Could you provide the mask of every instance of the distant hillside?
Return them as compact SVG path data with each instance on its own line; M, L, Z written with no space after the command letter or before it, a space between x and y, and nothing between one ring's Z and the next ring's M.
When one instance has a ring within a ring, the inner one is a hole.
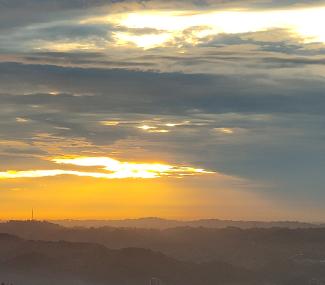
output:
M151 218L130 219L120 220L61 220L51 221L54 223L69 227L81 226L82 227L101 227L105 226L118 227L132 227L141 228L164 229L172 228L177 227L184 227L188 226L193 227L224 228L229 227L237 227L242 229L257 228L270 228L275 227L290 228L294 229L297 228L309 228L320 227L320 225L313 224L309 223L295 222L289 221L269 222L251 221L234 221L228 220L210 219L187 221L170 220L158 218Z
M299 230L281 229L256 229L244 230L233 228L224 229L180 228L169 230L121 229L114 228L84 229L70 229L47 223L33 222L12 222L2 225L1 230L22 231L21 235L25 235L57 241L46 241L28 240L7 234L0 234L0 280L19 285L140 285L148 285L148 280L154 276L164 281L163 285L296 285L325 284L325 229L303 229ZM163 252L189 259L186 262L156 251L134 247L119 249L109 249L99 243L116 246L140 244L149 248L159 248ZM61 241L61 239L91 241L98 243ZM211 262L198 262L205 259Z
M192 262L207 262L218 261L253 270L259 270L270 266L274 267L280 264L293 261L304 264L313 263L314 265L325 266L325 228L295 229L278 228L260 229L255 228L251 229L227 228L221 229L190 227L183 227L160 230L156 229L122 228L112 227L90 228L69 228L51 223L31 221L27 222L13 221L0 224L0 232L12 234L26 239L37 240L58 241L63 240L73 242L87 242L100 244L112 249L129 248L127 247L144 248L161 252L176 259Z
M78 284L137 285L147 284L151 277L156 277L162 280L164 285L184 285L249 284L257 284L259 277L248 270L238 268L224 263L218 262L200 264L187 262L182 262L166 256L146 249L132 248L117 250L110 250L100 245L84 243L29 241L5 234L0 234L0 277L26 285Z

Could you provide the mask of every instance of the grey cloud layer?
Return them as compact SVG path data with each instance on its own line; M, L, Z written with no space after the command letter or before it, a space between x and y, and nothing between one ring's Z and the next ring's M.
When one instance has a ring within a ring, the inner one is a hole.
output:
M168 154L173 153L174 158L183 159L231 174L239 175L256 179L271 180L276 179L284 183L288 180L295 181L301 185L314 185L315 189L319 189L323 182L322 170L324 166L324 137L323 126L325 122L324 105L324 82L316 79L295 80L291 79L278 81L276 85L261 81L259 77L246 75L241 77L191 74L143 72L139 71L72 68L44 65L25 65L14 63L1 63L0 81L3 93L1 97L2 107L4 111L1 126L2 138L19 140L34 146L27 150L33 154L39 147L32 144L38 133L48 133L52 135L47 143L55 143L62 138L79 142L83 139L92 145L70 150L104 151L118 142L129 140L144 147L146 151L153 153ZM166 134L154 134L141 131L136 128L143 123L151 125L186 120L193 122L199 120L200 124L191 124L177 127ZM100 126L100 121L114 120L130 122L114 127ZM234 135L227 135L217 132L218 128L234 128ZM22 117L30 121L25 123L16 122L16 117ZM18 153L6 146L6 155ZM158 117L162 122L154 121ZM58 92L55 96L50 91ZM62 145L58 152L63 151Z
M166 114L195 112L216 113L296 113L325 115L323 107L325 103L324 92L325 84L324 80L308 78L295 80L294 78L279 80L274 85L273 82L263 81L263 76L254 75L230 76L195 74L140 72L117 69L110 70L100 69L71 68L46 65L27 65L12 63L1 63L0 68L0 80L3 92L16 94L33 93L24 97L3 95L2 101L10 100L16 104L47 104L67 111L104 112L108 109L112 112L124 112ZM32 94L40 92L48 93L52 91L63 93L59 96L54 96L43 94ZM14 84L19 77L19 85ZM75 96L75 94L84 95L90 96Z
M114 46L114 32L123 31L141 35L148 33L148 29L131 29L106 23L95 24L87 23L80 24L80 20L98 15L107 15L116 12L112 7L123 5L122 12L135 7L140 10L152 5L158 5L159 1L67 1L39 1L33 0L21 1L0 1L0 25L3 29L10 28L10 32L0 29L0 54L5 58L20 62L62 65L69 65L85 67L124 68L134 69L151 70L203 73L219 73L249 72L254 69L259 69L259 72L269 73L264 69L291 68L299 69L301 65L324 65L324 46L304 43L288 31L279 29L275 30L231 35L218 35L210 37L195 47L183 42L181 35L178 43L174 43L175 46L182 45L187 52L183 55L178 53L175 47L163 48L157 48L144 52L140 49L118 47ZM264 6L275 7L282 5L290 7L309 4L308 6L325 4L325 1L280 1L225 1L176 1L178 10L190 3L198 9L215 5L222 6L233 5L237 7L254 6L263 8ZM72 51L55 50L57 45L59 50L65 43L86 45L71 50ZM175 8L172 1L164 1L166 6ZM135 6L131 4L137 2L140 6ZM152 33L158 32L153 29Z

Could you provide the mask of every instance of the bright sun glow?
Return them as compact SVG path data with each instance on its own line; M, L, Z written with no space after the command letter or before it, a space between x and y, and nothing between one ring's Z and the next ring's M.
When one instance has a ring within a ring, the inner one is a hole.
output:
M172 35L168 33L153 34L137 35L133 35L132 33L120 32L115 32L114 34L114 38L116 42L117 45L125 45L129 43L133 43L137 46L145 49L155 47L161 46L162 45L166 42L172 39Z
M139 126L138 128L144 130L145 131L157 129L157 127L150 126L146 125L141 125L143 126Z
M101 121L101 123L100 121L101 125L108 126L117 126L121 123L118 121Z
M56 158L51 161L57 164L63 164L87 167L98 167L107 172L91 172L71 170L39 170L17 171L12 171L0 172L0 179L29 178L35 178L56 176L63 175L71 175L83 177L88 177L108 179L115 179L138 178L149 179L158 178L163 176L182 177L187 176L213 173L213 172L186 166L176 166L158 163L137 163L123 162L107 157L79 157L75 158Z
M164 129L159 129L156 127L145 125L141 126L137 127L137 128L150 133L168 133L171 131Z
M202 12L196 11L188 12L180 11L166 12L156 11L134 12L109 16L100 18L87 19L81 23L96 22L108 22L112 24L130 29L130 32L115 32L114 35L115 40L118 45L125 45L132 44L145 49L161 46L181 41L184 43L195 44L199 43L206 37L223 33L228 34L235 34L264 31L272 29L285 29L300 38L306 43L313 42L318 42L325 43L325 7L318 7L320 8L284 10L264 11L222 11ZM143 29L143 34L132 33L132 29ZM148 32L149 29L157 31L155 32Z

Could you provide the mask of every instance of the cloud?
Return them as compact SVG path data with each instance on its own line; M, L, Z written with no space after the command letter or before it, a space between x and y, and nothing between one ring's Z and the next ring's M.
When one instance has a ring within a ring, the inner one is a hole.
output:
M0 30L7 30L35 24L57 21L63 18L70 17L77 17L81 14L85 15L85 11L94 9L95 8L112 3L112 1L106 0L94 0L90 1L76 0L67 1L61 0L46 0L42 1L34 0L14 0L10 1L4 0L0 2Z
M322 80L317 78L275 78L268 81L258 75L244 75L232 76L171 73L142 72L123 70L68 68L46 65L25 65L10 63L1 63L0 67L1 73L0 80L3 91L18 93L30 90L31 94L22 96L16 95L2 95L2 102L7 103L32 106L37 105L46 106L55 113L55 109L61 112L104 112L108 107L111 113L121 113L128 112L152 114L184 114L193 112L212 113L290 113L323 114L324 97L323 92L324 84ZM49 94L50 90L62 90L60 96L53 96ZM18 76L21 84L15 86L14 82ZM77 94L90 94L95 96L81 96ZM35 86L42 86L41 90L35 90ZM45 93L32 94L36 91L40 91Z
M288 29L292 34L296 34L304 42L321 42L325 43L325 35L322 28L325 11L324 7L318 7L311 9L297 9L266 11L195 11L189 13L186 11L160 11L154 12L150 11L146 12L138 11L115 16L111 15L106 17L87 20L86 23L90 22L99 23L109 23L124 27L131 29L154 29L161 32L154 34L132 35L132 33L116 32L114 36L118 44L124 44L133 43L139 47L149 48L172 45L179 46L184 43L194 45L207 40L212 36L220 34L234 34L253 33L277 28ZM185 32L191 30L190 34Z
M35 20L20 26L13 23L11 32L0 32L0 61L12 61L24 63L90 68L117 68L131 70L188 73L229 74L236 73L241 74L288 75L296 76L295 72L299 72L299 66L305 65L310 74L319 74L317 63L322 62L320 55L324 54L323 33L321 26L324 10L321 1L315 1L305 8L302 1L285 1L283 10L277 10L278 3L270 1L194 1L168 1L163 3L171 9L164 9L159 1L113 1L97 1L93 3L86 1L77 1L68 5L59 1L44 1L38 8L35 0L29 0L21 4L22 8L17 5L7 3L4 7L8 14L18 12L25 16L33 12L31 8L44 9L48 6L54 6L54 16L49 12L46 19L38 19L35 11ZM281 72L283 67L295 69L289 73ZM298 60L296 64L288 63L293 58ZM228 10L228 5L238 9ZM21 9L26 6L26 13ZM146 9L154 6L154 10ZM175 7L170 5L177 2ZM9 27L11 22L7 19Z
M74 158L56 158L51 160L58 164L64 164L81 166L92 167L99 167L100 166L109 173L99 172L88 172L69 170L42 170L10 171L0 172L0 179L31 178L49 177L63 175L71 175L83 177L87 177L109 179L120 179L133 178L152 179L167 176L181 178L187 176L192 176L206 174L213 174L213 172L186 166L174 166L166 164L156 163L137 163L123 162L107 157L78 157Z

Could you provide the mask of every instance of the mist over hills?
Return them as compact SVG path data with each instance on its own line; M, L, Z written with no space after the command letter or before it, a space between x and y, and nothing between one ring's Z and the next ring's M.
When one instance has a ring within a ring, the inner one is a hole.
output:
M323 285L325 281L325 228L302 228L298 229L278 228L262 228L242 229L231 227L221 229L197 227L183 227L164 229L152 229L105 227L94 228L78 227L64 227L53 223L32 221L12 221L0 224L0 233L5 233L0 241L1 268L6 268L5 272L8 276L13 268L13 276L30 275L32 281L35 274L43 276L54 273L61 280L67 280L69 284L79 276L81 284L111 284L144 284L144 280L153 276L158 276L167 284L175 285L190 284L196 285L211 284L305 285L315 281Z
M291 228L306 228L319 227L322 225L316 224L299 222L295 221L279 221L273 222L251 221L237 221L229 220L211 219L207 219L184 221L164 219L155 217L149 217L145 218L132 219L112 220L54 220L51 222L68 227L74 227L78 226L85 227L101 227L105 226L118 227L129 227L155 229L165 229L177 227L187 227L185 226L194 227L218 228L233 227L237 227L242 229L257 228L270 228L274 227Z
M12 221L5 223L0 223L0 232L12 234L26 239L35 240L58 241L63 240L73 242L87 242L100 244L112 249L117 249L130 247L145 248L155 251L159 251L177 259L196 262L208 262L217 260L248 268L252 268L266 264L271 260L290 258L298 254L313 255L325 250L325 228L303 228L299 229L277 228L261 228L241 229L233 227L224 228L182 227L163 229L122 228L114 227L66 227L47 222L29 221Z

